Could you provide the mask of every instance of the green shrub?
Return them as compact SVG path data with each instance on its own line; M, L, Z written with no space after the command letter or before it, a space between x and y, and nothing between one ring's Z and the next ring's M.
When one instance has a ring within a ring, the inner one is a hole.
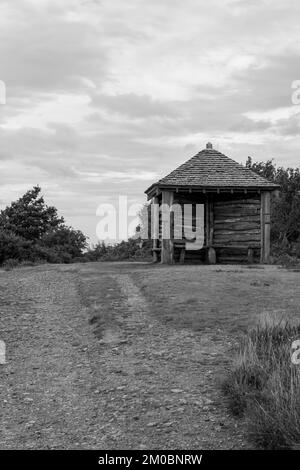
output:
M14 259L18 261L29 259L32 247L32 242L10 232L0 229L0 264L2 264L7 260Z
M277 243L272 243L272 253L273 263L287 268L291 268L300 267L300 242L295 242L288 245L284 245Z
M37 264L39 264L39 260L34 261L28 260L24 260L19 263L19 266L26 267L32 267L36 265Z
M71 254L65 250L63 246L58 246L58 245L51 247L43 246L37 243L33 248L32 253L34 260L40 259L38 260L43 260L49 263L57 264L64 263L70 263L74 261L74 260Z
M6 260L5 260L3 264L2 263L3 268L7 271L9 271L13 269L19 265L19 264L18 260L10 258Z
M284 321L267 319L247 334L241 341L236 365L222 385L223 391L226 397L230 411L236 416L245 417L248 427L249 437L257 446L267 449L287 449L294 448L300 440L300 366L291 363L291 345L293 340L300 338L300 326Z
M142 243L138 240L134 238L131 238L127 241L122 241L114 245L105 245L102 241L95 246L87 251L84 256L88 261L122 261L126 260L133 261L146 261L151 260L151 241L145 241Z
M86 238L81 231L63 225L43 235L39 241L39 245L42 247L45 247L55 251L64 263L64 260L71 260L75 257L79 257L82 253L82 252L86 247Z

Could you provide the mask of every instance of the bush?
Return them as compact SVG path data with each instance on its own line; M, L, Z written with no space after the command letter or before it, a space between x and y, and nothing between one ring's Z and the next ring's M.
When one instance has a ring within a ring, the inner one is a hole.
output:
M44 245L40 242L36 242L30 241L12 233L4 231L0 231L0 265L5 266L6 261L9 261L8 265L12 263L12 259L18 264L24 265L27 263L35 264L44 262L55 263L69 263L77 261L83 257L78 254L80 252L79 247L66 244L53 243L52 247L49 241L51 238L49 234L47 241L49 246Z
M98 243L95 247L91 248L86 252L84 256L87 261L121 261L125 260L134 261L146 261L151 260L151 240L142 242L134 238L131 238L127 241L122 241L115 245L106 245L102 242Z
M24 260L19 263L19 266L26 267L32 267L36 265L36 264L40 264L39 261L43 262L42 261L42 260L31 261L29 260Z
M32 253L34 260L43 260L49 263L57 264L64 263L70 263L74 261L71 254L65 251L63 247L56 246L52 247L43 246L36 244L33 248Z
M267 449L290 449L295 447L300 440L300 366L291 363L291 344L293 340L300 338L300 325L295 325L285 321L279 321L268 319L252 330L242 339L239 349L237 365L222 385L223 392L227 398L230 411L236 416L245 417L248 427L249 438L259 447Z
M71 260L75 257L79 257L82 253L82 252L86 247L86 238L81 231L75 230L70 227L63 225L43 235L39 242L39 246L49 248L52 250L63 260Z
M10 259L14 259L18 261L27 260L25 259L30 259L32 247L32 242L10 232L6 231L0 229L0 264L3 264L6 260Z
M282 244L274 243L272 247L272 252L273 264L280 265L289 268L300 267L300 244L298 241L297 243L293 243L288 246L282 246Z
M2 266L7 271L9 271L18 266L19 264L18 260L9 258L10 259L5 260Z

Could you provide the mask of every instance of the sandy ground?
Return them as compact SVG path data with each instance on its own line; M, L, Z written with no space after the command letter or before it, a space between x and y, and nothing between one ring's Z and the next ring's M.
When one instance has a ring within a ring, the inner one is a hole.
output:
M232 363L234 346L239 333L263 311L276 309L292 315L299 315L299 274L270 267L249 269L240 267L192 266L165 267L142 264L118 263L90 263L85 265L49 266L17 269L10 272L0 271L0 339L7 343L7 363L0 366L1 381L0 390L1 410L0 449L39 449L232 449L248 448L243 428L228 415L219 387L220 381Z

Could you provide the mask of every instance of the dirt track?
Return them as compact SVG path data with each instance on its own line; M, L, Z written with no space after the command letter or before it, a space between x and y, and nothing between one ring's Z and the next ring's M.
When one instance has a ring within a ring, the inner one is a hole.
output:
M87 448L102 449L174 449L247 448L242 429L229 417L217 386L219 378L230 364L232 339L229 333L211 328L201 332L175 327L166 319L151 315L151 299L145 297L131 274L143 275L147 281L148 272L158 268L139 265L87 264L89 265L56 266L20 269L10 272L0 271L1 338L7 344L7 365L0 365L1 381L1 419L0 448L39 449L45 448L56 449Z

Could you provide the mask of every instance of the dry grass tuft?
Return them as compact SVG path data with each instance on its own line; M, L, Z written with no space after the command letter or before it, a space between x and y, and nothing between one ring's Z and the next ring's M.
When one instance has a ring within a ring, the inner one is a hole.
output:
M289 322L277 317L265 316L260 322L257 327L253 329L242 339L239 350L237 364L223 384L223 391L228 399L228 404L231 411L235 416L246 418L250 440L259 447L267 449L289 449L298 448L300 441L300 366L291 362L291 346L293 341L300 338L300 325Z

